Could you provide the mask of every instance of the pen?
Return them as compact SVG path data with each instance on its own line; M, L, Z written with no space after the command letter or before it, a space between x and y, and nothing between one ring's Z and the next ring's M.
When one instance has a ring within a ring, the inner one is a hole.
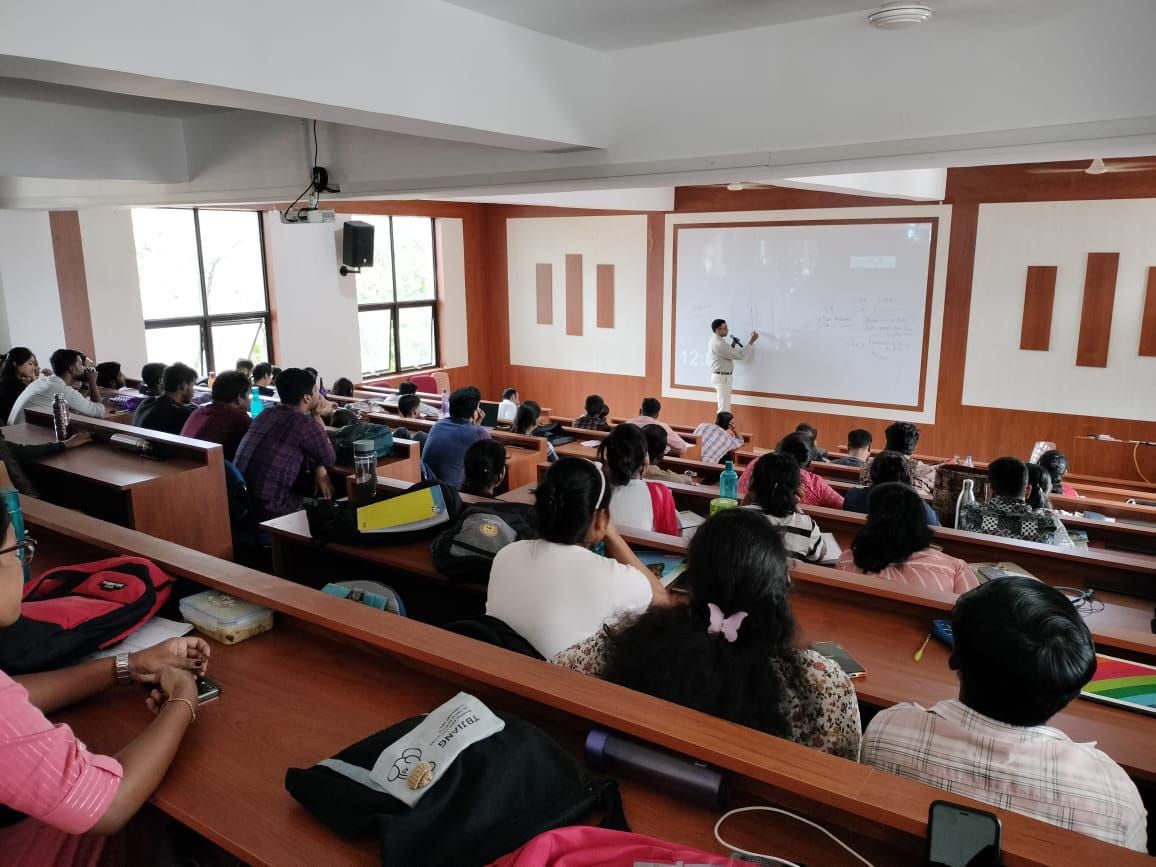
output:
M930 632L914 655L914 661L920 662L923 656L926 647L931 637Z

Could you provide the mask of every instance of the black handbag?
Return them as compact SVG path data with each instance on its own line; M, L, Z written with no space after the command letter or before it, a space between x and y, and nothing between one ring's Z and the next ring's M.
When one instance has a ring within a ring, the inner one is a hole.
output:
M438 523L409 530L402 527L387 533L362 532L358 529L357 510L362 505L346 500L315 499L307 498L303 501L311 537L316 541L323 543L330 542L366 545L398 545L432 537L443 530L457 518L463 508L460 496L455 488L436 479L416 483L404 491L375 496L373 502L378 502L418 490L433 487L439 488L442 501L446 507Z
M349 747L330 760L306 769L289 769L285 783L290 794L331 829L346 837L378 835L382 864L415 867L483 865L517 848L543 831L577 823L597 808L603 811L602 827L628 831L616 781L592 779L571 755L537 727L511 714L497 713L505 722L505 729L466 748L415 806L409 807L391 795L363 781L383 751L417 726L425 716L412 717Z

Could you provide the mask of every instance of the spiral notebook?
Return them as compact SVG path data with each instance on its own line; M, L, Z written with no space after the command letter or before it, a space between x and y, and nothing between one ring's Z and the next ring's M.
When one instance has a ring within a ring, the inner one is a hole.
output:
M1082 697L1101 702L1112 704L1151 715L1156 715L1156 667L1113 657L1097 654L1097 670L1091 681L1081 691Z

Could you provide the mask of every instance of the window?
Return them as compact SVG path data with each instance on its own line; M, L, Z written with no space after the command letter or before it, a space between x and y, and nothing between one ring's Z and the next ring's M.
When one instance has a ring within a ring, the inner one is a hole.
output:
M269 346L269 311L262 228L258 212L190 209L133 209L132 216L149 361L168 363L181 361L194 367L202 374L232 369L238 358L248 358L255 362L271 361Z
M436 270L433 219L424 217L396 216L359 216L354 218L374 225L374 266L364 268L355 277L358 301L358 318L363 376L374 375L437 366Z

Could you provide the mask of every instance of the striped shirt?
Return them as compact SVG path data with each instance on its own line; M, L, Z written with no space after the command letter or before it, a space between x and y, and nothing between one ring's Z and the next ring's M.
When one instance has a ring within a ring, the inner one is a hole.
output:
M735 435L713 423L705 422L696 427L694 434L700 437L702 461L710 463L721 463L729 452L742 446L744 441L741 437Z
M814 519L803 513L795 512L783 517L778 517L765 513L757 506L743 506L763 513L770 524L781 529L782 540L788 556L809 562L821 562L826 554L826 547L820 530Z
M967 563L933 548L926 548L911 555L900 565L890 565L877 573L866 573L854 563L853 551L849 549L842 552L837 563L838 569L859 574L868 574L886 580L931 590L958 595L978 586L978 580Z
M1021 727L1006 724L977 713L958 700L946 700L929 709L905 702L877 713L863 736L860 763L1138 851L1146 851L1146 812L1137 789L1122 768L1091 743L1074 743L1062 731L1046 726Z

